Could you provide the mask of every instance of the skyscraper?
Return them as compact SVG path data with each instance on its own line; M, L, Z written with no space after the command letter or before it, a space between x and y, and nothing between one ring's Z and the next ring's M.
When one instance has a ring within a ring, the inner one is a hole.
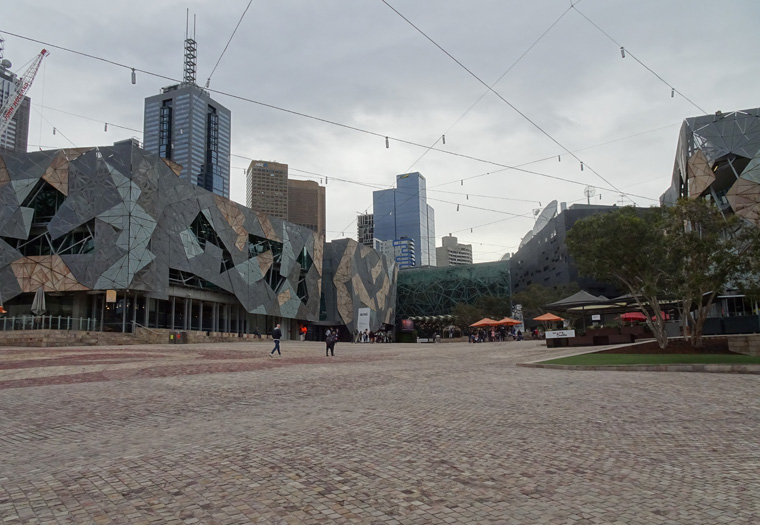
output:
M289 180L288 175L288 165L275 162L253 160L246 172L246 205L252 209L310 229L324 236L326 219L325 188L314 181Z
M16 153L27 153L28 134L30 110L30 97L24 96L23 100L16 111L7 129L0 137L0 150ZM14 89L17 78L8 68L11 62L3 59L3 42L0 37L0 107L7 101Z
M288 165L273 162L253 160L250 164L246 174L246 205L253 210L286 220L288 219Z
M370 214L359 214L357 217L357 242L366 246L373 247L374 235L374 225L373 214L369 213Z
M426 193L426 179L418 172L396 175L396 189L381 190L373 192L374 237L381 240L398 240L405 238L411 241L415 251L413 255L416 266L436 266L435 235L435 221L433 208L427 204Z
M325 187L319 185L316 181L306 180L294 180L288 179L287 183L288 207L287 221L308 228L325 237L325 224L326 220L325 205Z
M185 42L185 75L182 83L162 88L160 94L146 98L144 117L144 149L182 165L180 176L201 187L226 198L230 198L230 161L231 115L229 110L211 98L208 92L195 84L195 40L188 38Z
M436 254L437 266L452 266L473 264L472 245L458 243L457 237L449 236L444 236L442 239L442 246L436 248Z

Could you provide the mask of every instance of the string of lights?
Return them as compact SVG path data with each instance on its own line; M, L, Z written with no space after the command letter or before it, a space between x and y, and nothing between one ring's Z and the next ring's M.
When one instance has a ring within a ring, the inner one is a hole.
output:
M579 162L581 170L585 167L620 194L625 196L625 193L617 188L603 176L583 161L534 121L490 86L471 70L428 35L395 8L389 4L387 0L380 0L406 22L422 35L447 56L507 105L564 151Z
M616 45L620 47L621 57L623 58L629 56L647 70L651 73L663 83L671 89L671 97L673 97L676 93L687 101L702 113L708 113L679 90L665 80L657 73L645 64L626 48L576 7L577 3L571 6L576 12Z

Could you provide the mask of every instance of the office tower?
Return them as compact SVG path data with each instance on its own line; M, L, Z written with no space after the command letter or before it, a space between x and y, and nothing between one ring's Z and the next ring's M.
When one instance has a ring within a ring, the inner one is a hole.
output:
M442 239L442 246L436 248L436 256L437 266L453 266L471 264L473 263L472 250L472 245L466 244L459 244L457 238L452 236L444 236Z
M19 153L26 153L28 142L28 135L30 111L30 98L24 95L23 99L5 132L0 137L0 151ZM15 91L15 82L19 79L7 68L11 66L10 61L3 59L2 47L3 43L0 38L0 107L5 103Z
M308 228L316 232L321 236L325 236L325 221L326 217L325 208L325 187L319 185L316 181L302 180L287 180L287 193L288 205L287 220L292 223Z
M230 161L231 115L229 110L211 98L208 92L195 84L195 40L188 38L185 42L185 75L182 83L162 88L161 93L145 99L144 120L144 149L181 165L180 177L188 180L192 183L216 194L230 198Z
M286 220L288 219L288 165L274 162L260 161L252 161L246 173L246 206L258 212L262 212L274 217Z
M373 192L374 237L381 240L397 240L408 239L415 248L415 266L436 266L435 235L435 221L433 208L427 204L426 195L426 180L419 172L397 175L395 189L381 190Z
M373 214L361 214L357 216L357 240L359 243L369 247L373 247L374 231L374 225Z

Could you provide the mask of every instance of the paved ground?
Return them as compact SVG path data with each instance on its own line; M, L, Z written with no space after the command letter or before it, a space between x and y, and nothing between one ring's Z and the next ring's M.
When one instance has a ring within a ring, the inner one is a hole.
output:
M0 349L0 523L375 523L379 524L490 523L750 524L760 521L760 376L686 373L595 372L518 368L515 363L571 353L522 341L501 344L381 345L337 344L338 357L324 358L322 344L284 342L282 359L267 358L268 345L162 346L62 349Z

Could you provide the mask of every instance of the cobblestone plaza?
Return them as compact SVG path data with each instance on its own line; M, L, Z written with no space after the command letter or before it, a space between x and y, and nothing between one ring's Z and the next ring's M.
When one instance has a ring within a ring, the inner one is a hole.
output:
M760 375L569 371L516 367L520 363L570 353L527 341L496 344L385 345L337 344L336 357L324 358L324 343L284 342L282 358L268 358L271 342L245 344L39 349L0 349L0 522L5 523L422 523L563 523L674 524L757 523L760 518L760 450L758 435Z

